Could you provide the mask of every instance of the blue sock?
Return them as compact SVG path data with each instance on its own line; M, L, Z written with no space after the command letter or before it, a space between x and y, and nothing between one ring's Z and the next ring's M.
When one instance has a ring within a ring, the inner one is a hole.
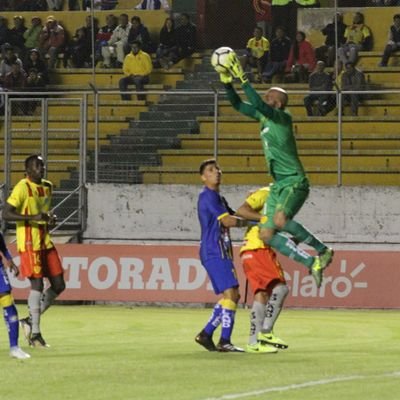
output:
M18 346L19 324L17 310L14 304L11 305L3 308L4 319L8 330L10 345L10 347L14 347Z
M222 304L218 303L214 306L214 308L212 314L204 329L204 332L211 337L216 328L220 325L221 321Z
M221 336L221 340L225 342L229 342L231 341L231 337L234 325L235 314L236 312L235 310L223 308L222 311L222 321Z

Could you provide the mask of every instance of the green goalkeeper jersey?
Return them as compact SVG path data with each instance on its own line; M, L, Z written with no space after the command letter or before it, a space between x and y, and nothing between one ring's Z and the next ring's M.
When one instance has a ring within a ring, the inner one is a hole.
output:
M305 175L304 169L298 155L297 148L292 126L292 118L290 114L284 110L271 107L265 103L249 83L244 83L242 86L250 102L242 102L238 95L231 84L225 85L228 98L234 108L243 114L259 121L261 126L261 130L260 135L265 156L269 169L270 173L274 180L280 180L292 175Z

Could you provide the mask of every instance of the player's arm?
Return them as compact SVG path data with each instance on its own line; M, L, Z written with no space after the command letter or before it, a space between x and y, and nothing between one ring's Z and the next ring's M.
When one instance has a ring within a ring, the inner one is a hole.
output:
M3 235L0 232L0 251L3 257L2 261L5 267L10 269L10 271L15 275L13 276L18 276L19 272L19 270L15 263L13 262L12 257L6 245Z
M254 106L248 103L242 101L231 83L225 83L224 85L228 99L233 107L234 108L240 113L256 120L259 120L259 114Z
M251 85L247 80L246 82L242 83L242 87L249 101L253 107L263 115L269 119L273 119L274 113L274 109L264 102L260 95L257 92Z
M218 219L224 227L229 228L236 227L240 228L241 227L246 227L256 225L256 222L245 219L235 216L228 214L230 213L226 213L221 215L220 215ZM258 217L257 221L257 223L259 219Z
M40 213L33 215L29 215L21 214L17 211L16 207L7 202L4 206L2 213L2 218L6 221L42 221L47 222L51 221L52 217L52 213Z
M259 212L255 210L245 201L237 210L236 212L236 216L243 218L247 220L257 221L258 222L261 220L262 216Z

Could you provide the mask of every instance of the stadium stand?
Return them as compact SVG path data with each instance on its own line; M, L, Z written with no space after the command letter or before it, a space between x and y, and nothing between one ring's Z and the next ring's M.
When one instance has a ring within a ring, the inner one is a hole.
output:
M195 97L189 94L169 95L168 89L210 90L210 82L219 80L209 64L209 51L203 51L181 61L169 70L156 69L146 90L165 90L165 95L155 94L147 96L147 101L123 102L118 94L103 95L100 100L99 133L100 137L99 180L104 182L153 183L198 183L197 168L200 160L213 155L213 95ZM400 155L394 146L400 137L399 118L400 101L398 95L384 94L365 99L360 106L358 117L343 117L343 184L361 184L390 185L398 184ZM218 112L220 162L224 170L224 182L228 184L259 184L268 180L259 143L257 124L238 115L225 100L222 92ZM303 103L304 92L291 94L290 110L293 114L300 153L313 184L331 185L337 183L337 118L332 111L327 117L306 118ZM394 55L388 68L377 68L386 35L387 25L378 26L368 20L369 9L364 13L374 34L375 46L372 52L360 52L359 67L363 69L371 89L398 89L399 57ZM79 157L79 137L77 133L60 133L51 136L49 143L49 160L61 159L61 153L67 161L54 167L51 172L52 178L58 187L73 187L78 179L76 164ZM13 158L20 159L34 149L40 149L40 133L31 133L28 141L25 134L31 129L41 129L39 108L34 116L13 116L13 129L20 130L14 135ZM51 73L51 90L72 90L66 97L74 98L74 90L87 89L92 79L92 69L68 69L58 68ZM49 128L75 129L79 123L79 106L49 102ZM95 85L100 90L116 89L122 70L96 68ZM93 171L94 157L94 119L93 96L89 96L88 122L89 180ZM141 11L140 15L153 34L158 33L166 13ZM86 13L74 12L68 23L67 30L72 31L83 23ZM307 84L284 84L285 89L293 91L307 91ZM13 183L21 177L22 167L17 162L13 168ZM374 13L381 13L390 23L393 10L373 9ZM255 87L261 91L267 90L268 85L260 84ZM67 20L67 13L61 11L59 21ZM102 24L108 12L102 12L100 20ZM315 45L319 36L311 34ZM129 10L129 16L134 15L135 10Z

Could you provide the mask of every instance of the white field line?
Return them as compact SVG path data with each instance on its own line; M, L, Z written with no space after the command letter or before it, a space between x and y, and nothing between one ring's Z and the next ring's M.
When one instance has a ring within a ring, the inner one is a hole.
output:
M396 377L400 378L400 371L394 371L396 372L386 373L379 375L372 376L366 375L353 375L349 376L337 377L315 381L310 381L302 383L283 386L273 387L264 389L256 390L250 392L227 394L220 397L215 397L204 399L205 400L228 400L241 399L247 397L253 396L257 396L273 392L282 392L317 386L325 385L338 382L367 379L375 378L388 377Z

